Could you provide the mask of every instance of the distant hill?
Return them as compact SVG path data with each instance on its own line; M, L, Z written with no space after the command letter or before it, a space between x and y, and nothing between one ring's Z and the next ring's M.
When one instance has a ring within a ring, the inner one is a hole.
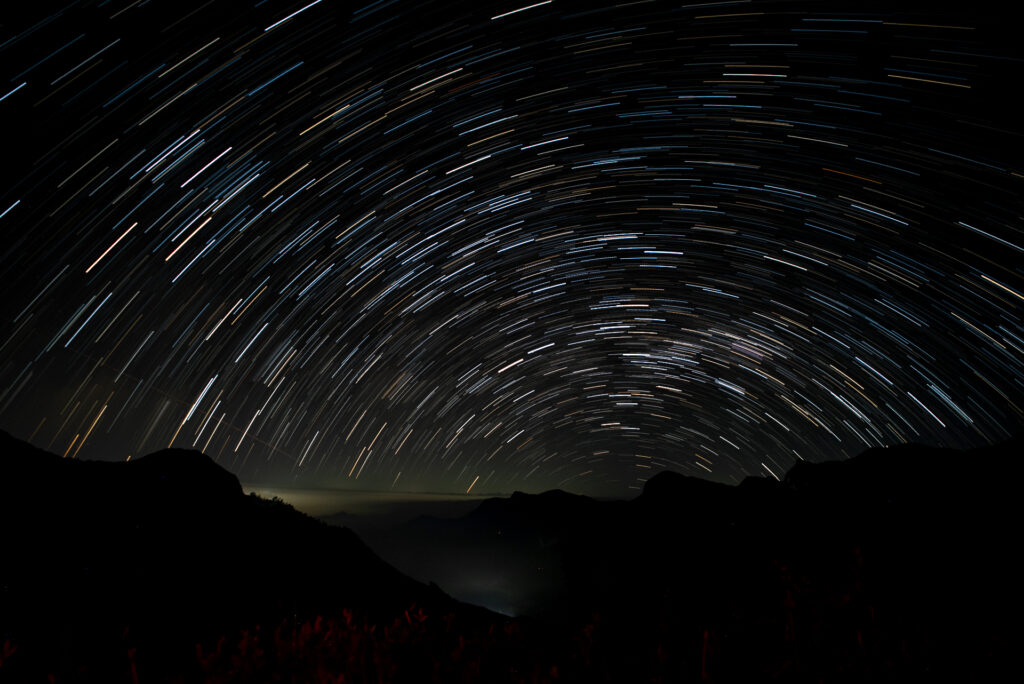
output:
M0 432L0 681L17 681L189 682L270 681L497 682L537 681L794 682L1001 680L1017 662L1022 567L1018 549L1022 440L969 452L906 446L871 450L849 461L798 464L780 481L752 478L730 487L665 471L650 478L641 495L630 501L600 501L560 491L489 499L458 519L421 518L368 538L386 559L423 580L410 579L373 553L351 530L331 527L281 503L244 495L236 478L196 451L167 450L123 464L61 459ZM511 620L456 602L427 580L460 598L533 618Z
M37 652L31 656L59 670L74 663L91 663L91 672L122 671L121 663L103 662L115 652L109 644L136 643L151 660L138 663L142 671L161 672L187 669L201 637L215 637L250 624L355 610L371 619L389 620L414 604L431 613L457 612L480 617L484 611L458 604L437 589L412 580L382 561L350 530L328 526L281 503L244 495L237 479L200 452L170 449L124 463L94 462L62 459L0 432L0 518L3 522L0 574L0 635Z
M829 671L836 677L871 678L885 662L888 674L920 675L923 662L935 677L947 666L990 668L1013 652L1009 617L1021 608L1021 564L1015 542L1020 513L1022 439L968 452L909 445L870 450L851 460L796 464L782 480L751 478L734 487L668 472L657 473L633 501L599 501L558 491L488 500L466 516L451 520L425 518L367 536L368 543L390 562L422 580L435 582L455 596L512 613L534 615L554 624L577 625L598 612L623 646L641 649L671 633L705 634L704 650L689 657L715 660L714 669L727 680L763 677L765 664L749 654L769 652L788 680L804 670ZM836 662L850 671L835 672Z

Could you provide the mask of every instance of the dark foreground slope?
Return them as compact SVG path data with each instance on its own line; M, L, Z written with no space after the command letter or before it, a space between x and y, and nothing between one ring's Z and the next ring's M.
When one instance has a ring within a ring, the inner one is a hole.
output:
M664 471L650 480L641 496L629 502L602 502L558 492L489 500L469 515L453 520L421 519L367 539L390 562L467 600L479 596L495 605L537 616L565 630L589 628L595 655L615 680L628 680L634 673L655 671L666 681L859 681L897 678L938 679L954 672L969 680L998 677L1016 652L1023 566L1018 559L1022 444L1019 440L999 446L963 452L910 445L869 451L849 461L797 464L781 482L751 478L734 488Z
M485 611L458 604L437 590L405 577L376 557L350 530L325 525L281 503L244 495L236 478L196 451L166 450L126 463L85 462L57 457L0 433L0 647L0 681L42 680L53 673L59 681L202 681L205 677L196 648L214 649L222 636L238 651L232 657L244 660L253 640L239 631L284 625L292 630L315 623L317 615L348 622L386 623L413 607L429 616L456 615L466 624L487 623ZM227 662L222 672L238 672L246 669Z
M1014 657L1019 630L1013 627L1021 606L1021 565L1016 547L1021 482L1020 441L997 448L961 452L912 446L872 450L848 461L796 465L781 483L757 479L718 492L671 473L652 478L628 523L603 534L582 534L570 540L566 554L573 606L587 606L595 595L604 597L603 611L624 623L673 622L702 628L704 668L733 681L768 671L798 680L876 680L884 678L939 679L954 672L970 680L1000 676ZM594 554L599 538L615 553ZM596 566L606 570L600 578L592 572Z
M376 557L351 531L326 526L282 504L244 495L235 478L195 451L166 451L128 463L79 462L56 457L0 434L0 681L207 682L552 682L556 681L691 682L1001 681L1015 664L1019 634L1021 563L1017 558L1021 443L960 453L912 446L870 451L850 461L796 466L782 481L749 479L736 488L662 472L632 501L602 502L560 492L492 499L457 521L421 520L413 524L422 567L433 567L442 588L457 568L486 584L491 576L552 578L531 588L535 620L507 619L457 604L438 590L405 577Z

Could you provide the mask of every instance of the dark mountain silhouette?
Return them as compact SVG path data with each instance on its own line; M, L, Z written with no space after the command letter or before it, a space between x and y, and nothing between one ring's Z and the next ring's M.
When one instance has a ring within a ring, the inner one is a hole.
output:
M0 518L3 522L0 568L0 635L22 645L22 662L32 661L66 674L86 665L95 680L103 673L124 672L120 645L139 648L138 670L143 681L156 681L156 674L194 670L196 643L248 625L355 610L370 620L388 620L414 605L430 613L457 612L471 620L487 618L484 611L458 604L436 588L411 580L382 561L350 530L328 526L282 503L244 495L237 479L200 452L170 449L124 463L94 462L59 458L0 432Z
M510 497L485 499L471 512L453 520L423 515L406 523L388 528L360 524L343 516L327 516L326 521L349 520L374 550L393 563L400 563L411 577L441 579L451 586L459 599L507 614L538 615L543 608L557 605L563 600L566 579L562 571L559 542L575 528L585 525L592 514L609 511L589 497L554 490L537 495L515 492Z
M1017 551L1022 441L960 452L912 445L873 450L842 462L799 463L780 481L754 478L732 487L667 472L656 474L632 501L602 501L558 491L489 499L458 519L421 518L361 541L351 530L327 526L281 503L244 495L235 478L198 452L167 450L126 463L81 462L57 457L0 433L0 680L9 681L91 681L342 681L525 681L792 682L1000 680L1016 661L1021 567ZM499 609L534 616L510 620L457 602L425 581ZM424 582L409 578L371 552L371 547Z
M953 670L970 679L999 672L1016 648L1010 618L1020 610L1021 565L1015 543L1020 496L1022 439L968 452L912 445L870 450L851 460L796 464L781 482L753 477L734 487L669 472L655 474L634 501L598 501L557 491L487 500L471 513L453 520L422 519L368 536L368 542L393 564L424 581L434 581L454 595L571 628L599 613L609 648L636 656L607 663L610 670L627 679L653 657L662 657L668 671L696 661L722 681L760 681L766 672L785 680L831 681L899 676L936 678ZM671 652L671 637L691 646ZM661 643L661 656L651 650Z

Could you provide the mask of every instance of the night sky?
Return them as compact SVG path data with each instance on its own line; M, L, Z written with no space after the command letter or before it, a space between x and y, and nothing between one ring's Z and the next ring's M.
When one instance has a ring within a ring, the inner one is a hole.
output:
M845 458L873 446L913 441L964 448L999 441L1024 426L1024 157L1017 101L1024 70L1014 18L991 13L985 3L760 2L350 2L120 0L28 4L0 25L0 114L4 135L0 197L0 428L67 457L125 460L168 446L202 449L245 481L403 491L476 492L550 489L627 497L660 468L732 483L748 476L780 477L797 461Z

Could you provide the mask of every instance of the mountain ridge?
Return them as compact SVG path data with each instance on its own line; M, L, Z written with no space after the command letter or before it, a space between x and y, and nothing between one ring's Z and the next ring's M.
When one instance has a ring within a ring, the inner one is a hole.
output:
M781 554L805 556L814 539L826 540L825 546L868 545L888 557L901 557L897 532L914 535L904 548L940 547L943 535L975 553L989 540L1000 538L1014 505L1014 489L1021 483L1021 466L1014 458L1020 437L1001 444L968 451L947 450L912 444L871 450L845 461L799 462L780 479L748 477L738 485L728 485L664 470L652 476L636 498L623 501L602 501L557 490L484 500L475 510L454 519L422 519L368 535L367 542L392 563L422 580L430 580L465 600L503 605L504 612L566 616L575 610L552 597L576 596L567 602L582 610L589 594L606 595L612 582L642 581L602 549L610 549L660 573L659 567L675 567L671 551L657 552L667 538L682 537L691 545L704 545L728 556L741 546L758 558ZM956 472L968 462L979 471L999 473L995 478ZM965 562L954 558L946 564L963 571ZM482 589L482 577L489 577L490 594ZM590 580L604 572L607 577L596 584Z
M470 623L492 619L483 609L459 603L434 586L411 579L381 560L352 530L329 526L282 503L244 494L237 478L198 451L169 449L126 462L83 461L61 458L0 432L0 516L6 523L0 560L0 632L23 646L36 664L89 663L92 672L116 671L117 665L105 659L123 647L137 648L148 656L137 664L141 672L158 673L195 667L195 644L253 624L273 624L287 617L337 615L351 609L371 620L389 620L414 606L433 614L456 614Z
M1019 516L1020 440L961 452L913 445L874 450L845 461L797 464L780 480L753 477L731 486L664 471L653 476L634 500L604 501L558 490L488 499L458 519L414 520L400 528L419 572L408 578L380 535L363 540L352 529L331 527L278 502L243 494L236 478L198 451L167 450L124 463L66 460L0 433L0 515L7 521L0 567L0 627L37 666L70 674L86 662L93 676L125 671L115 655L137 650L141 682L168 672L185 673L184 681L200 681L195 648L225 631L253 623L319 624L319 617L359 611L370 620L401 616L396 625L416 623L410 607L483 625L486 638L544 625L514 647L496 645L503 681L541 655L571 670L628 682L639 672L714 672L716 681L851 681L884 677L914 680L952 674L987 680L1004 671L1016 652L1010 620L1021 605L1015 522ZM431 622L417 648L422 656L453 633L445 622ZM502 612L536 617L510 621L453 599L447 594ZM439 661L420 660L421 676Z

